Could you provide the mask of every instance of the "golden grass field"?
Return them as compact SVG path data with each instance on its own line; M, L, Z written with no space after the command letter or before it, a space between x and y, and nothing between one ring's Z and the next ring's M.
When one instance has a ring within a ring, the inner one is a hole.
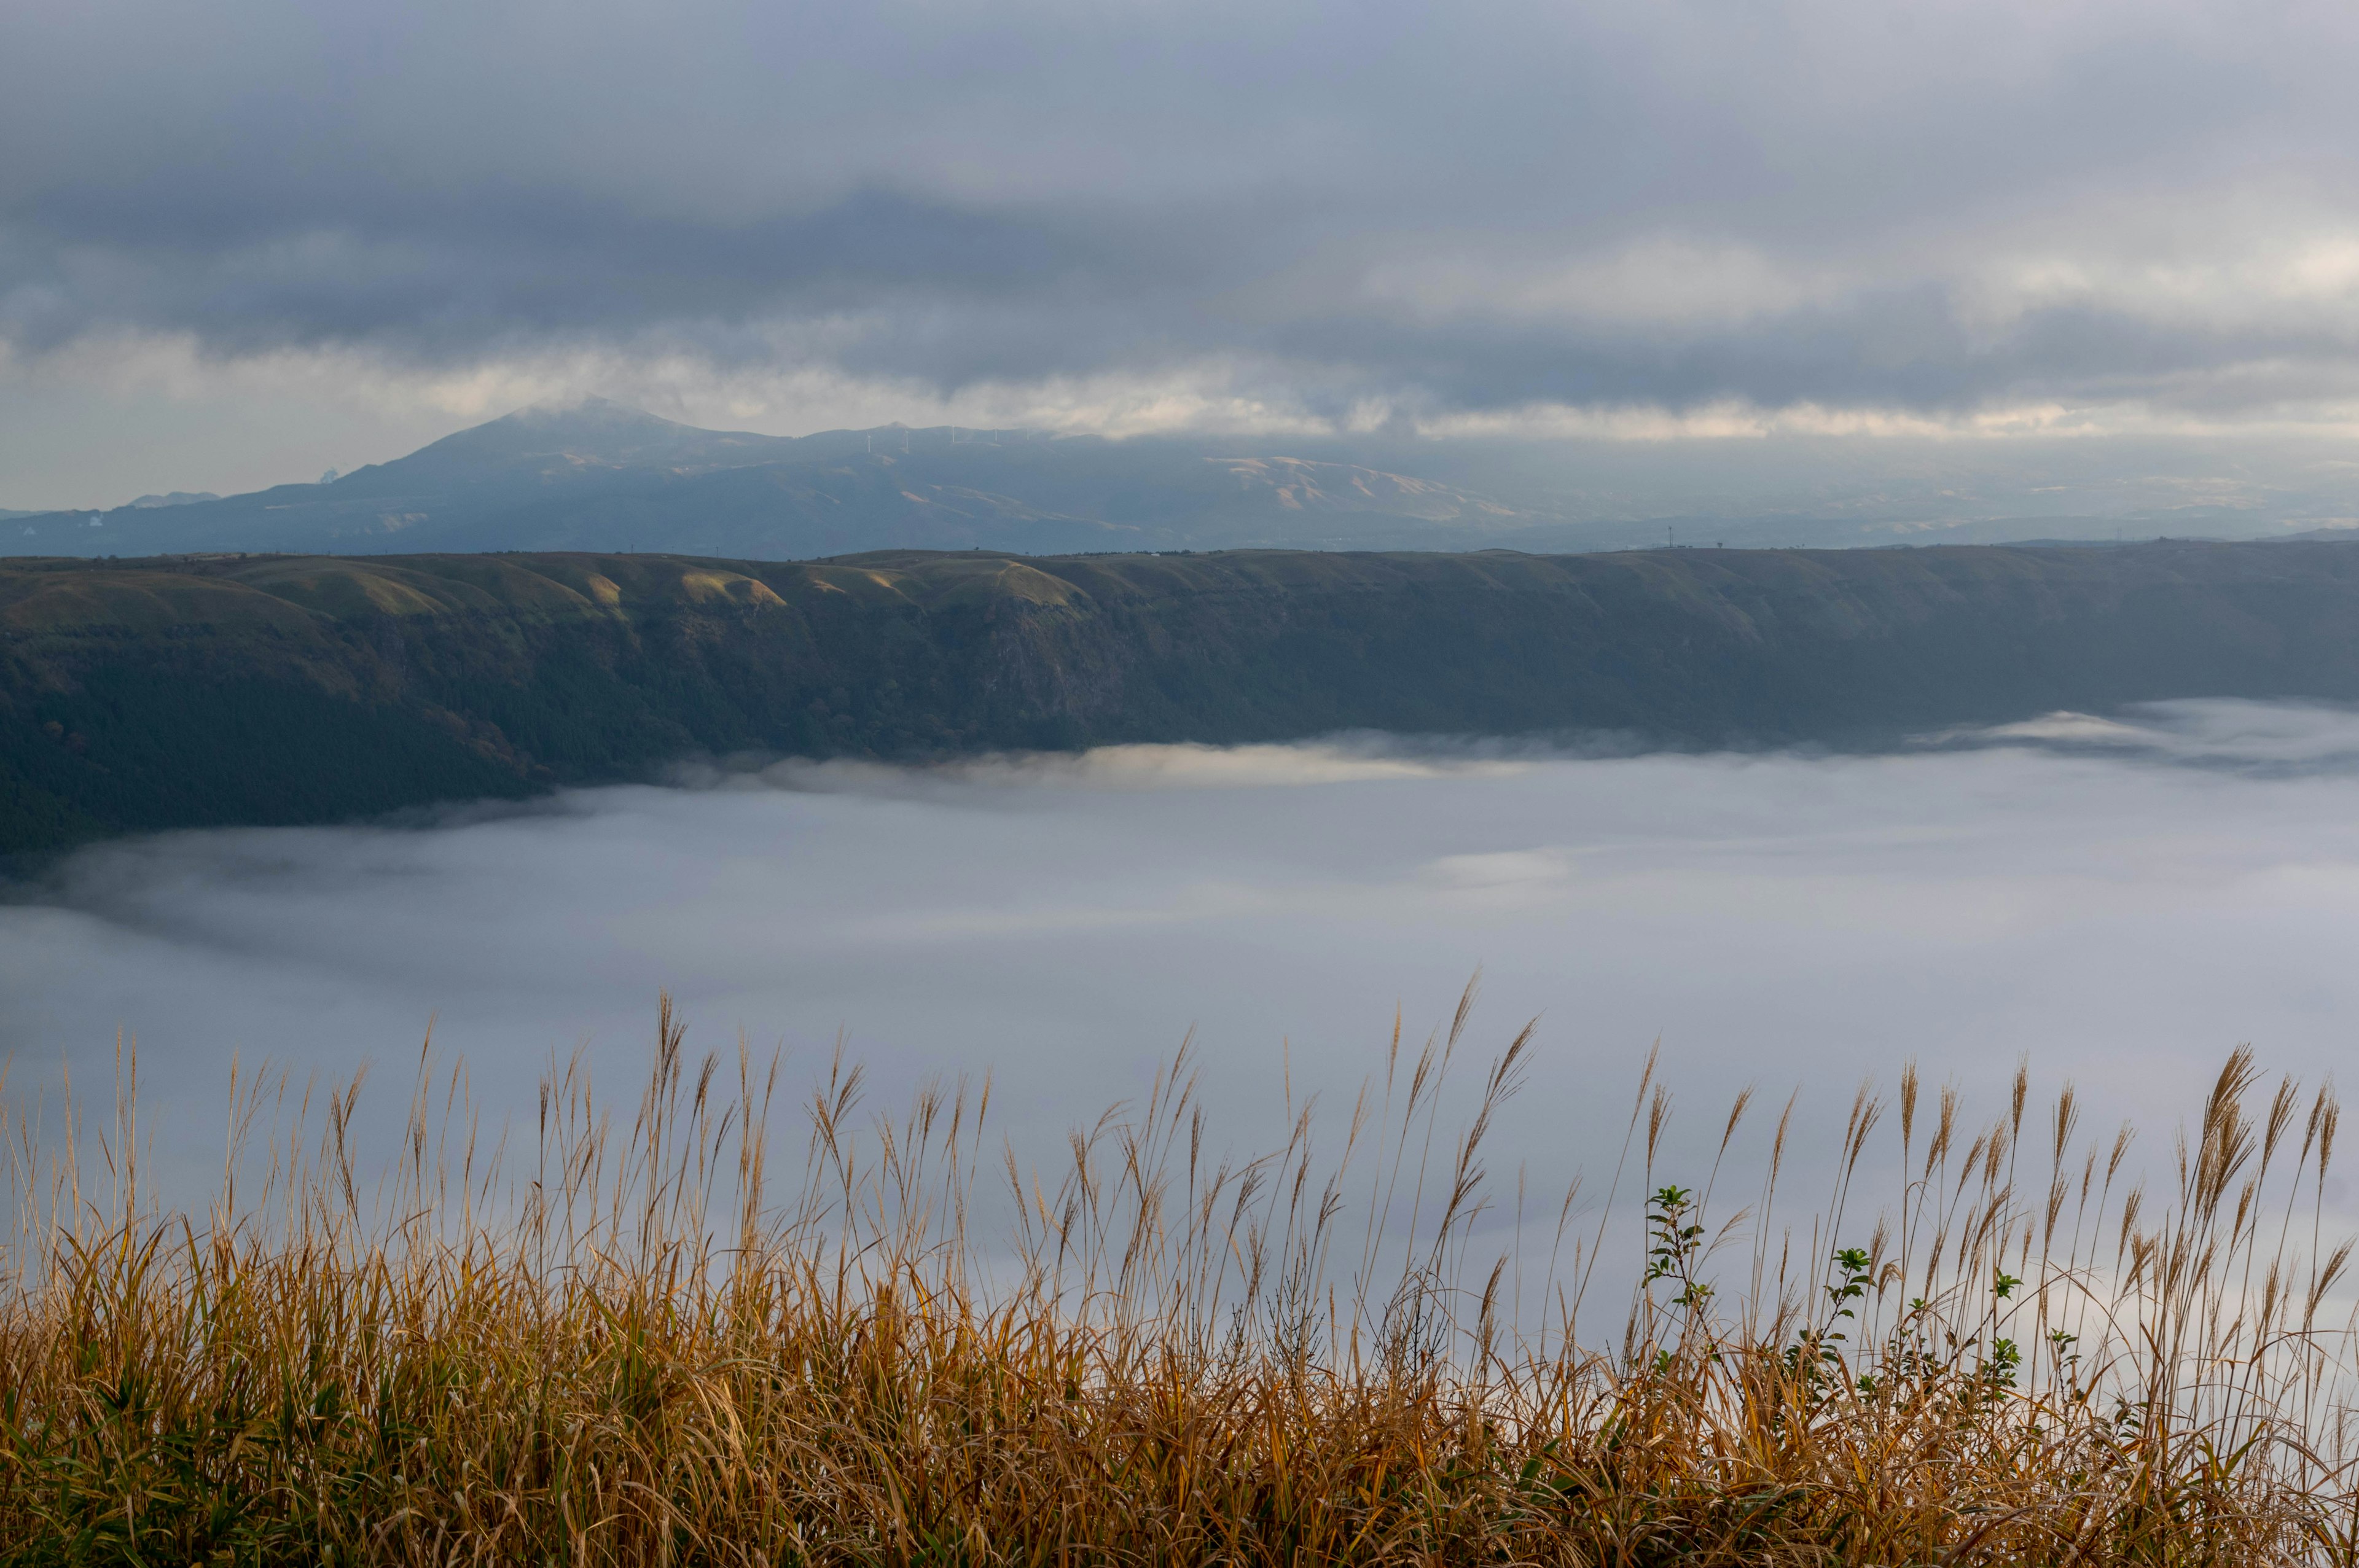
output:
M1183 1054L1145 1098L1078 1132L1060 1169L1027 1171L992 1137L987 1088L931 1091L892 1118L862 1109L858 1072L840 1065L806 1107L799 1167L771 1168L776 1067L690 1055L667 1003L649 1082L611 1119L578 1070L551 1077L536 1123L495 1139L470 1119L461 1074L420 1069L402 1159L382 1180L364 1179L357 1086L313 1098L279 1081L235 1084L221 1192L183 1206L142 1179L135 1063L108 1113L44 1141L28 1109L10 1128L14 1238L0 1337L0 1561L14 1563L984 1563L2244 1564L2359 1561L2345 1420L2353 1344L2343 1242L2321 1230L2336 1106L2233 1056L2174 1149L2141 1166L2123 1132L2084 1139L2072 1094L2035 1108L2020 1074L1995 1123L1976 1128L1914 1074L1853 1102L1835 1190L1799 1201L1777 1190L1788 1123L1761 1168L1661 1169L1670 1098L1648 1071L1609 1186L1546 1199L1484 1173L1484 1139L1516 1088L1528 1032L1470 1079L1465 1004L1440 1038L1394 1049L1357 1106L1254 1162L1216 1161ZM1645 1200L1645 1242L1598 1221ZM1739 1098L1720 1149L1746 1119L1780 1115Z

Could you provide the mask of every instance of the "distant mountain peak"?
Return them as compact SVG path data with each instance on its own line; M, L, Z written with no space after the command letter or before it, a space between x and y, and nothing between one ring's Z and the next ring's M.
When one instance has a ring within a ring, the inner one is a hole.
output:
M621 436L643 438L675 438L681 436L707 436L712 433L656 416L637 407L594 395L572 399L547 400L527 406L451 438L509 436L528 432L537 437L598 439Z
M695 428L656 416L637 406L594 395L547 399L520 407L489 423L579 423L599 425L623 424L685 428Z
M18 550L121 550L134 531L161 549L335 549L683 548L712 557L788 558L878 547L975 546L1043 553L1131 548L1269 546L1303 543L1358 548L1412 548L1495 538L1551 521L1430 479L1234 440L1147 439L1136 442L951 426L827 430L799 438L698 428L611 398L589 396L530 404L410 453L318 484L289 485L174 513L144 509L108 518L95 535L87 518L11 524L8 542Z
M761 460L791 443L755 433L712 431L661 417L629 405L595 395L537 403L443 438L385 467L428 473L455 467L538 470L553 477L602 468L727 467Z

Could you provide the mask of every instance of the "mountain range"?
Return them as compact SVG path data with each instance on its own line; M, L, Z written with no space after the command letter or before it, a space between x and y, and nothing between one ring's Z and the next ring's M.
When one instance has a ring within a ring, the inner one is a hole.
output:
M121 557L210 552L359 554L506 550L677 553L755 559L804 559L878 548L983 549L1027 555L1255 547L1570 552L1685 543L1810 547L2175 537L2281 537L2323 527L2346 537L2359 516L2359 494L2339 479L2352 465L2308 461L2295 489L2213 477L2194 484L2169 465L2210 473L2205 454L2143 454L2155 471L2091 465L2071 449L1999 474L1972 445L1811 466L1725 444L1668 460L1619 447L1356 438L1093 437L893 426L791 438L702 429L597 399L522 410L352 473L227 497L174 489L110 509L0 514L0 551L16 555Z
M886 546L1060 553L1251 546L1468 548L1524 535L1560 521L1449 485L1355 463L1305 458L1240 443L1169 439L1129 440L898 427L790 438L703 430L595 398L571 406L527 409L330 481L220 498L175 492L108 512L31 514L5 520L7 547L22 555L123 556L190 552L651 551L791 560Z

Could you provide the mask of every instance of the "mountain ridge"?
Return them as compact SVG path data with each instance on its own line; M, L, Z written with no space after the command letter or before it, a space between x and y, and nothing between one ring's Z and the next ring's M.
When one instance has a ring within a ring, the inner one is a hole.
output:
M2207 696L2359 700L2359 551L2351 541L1856 551L1677 549L1572 556L1279 551L1059 556L894 550L793 562L618 553L234 556L0 561L0 851L28 852L121 830L356 818L440 800L524 796L556 785L637 777L684 756L738 752L908 760L1118 742L1280 741L1345 730L1489 736L1620 732L1647 743L1685 746L1887 745L1912 732L2160 698Z
M1622 448L1368 437L1100 436L894 425L785 437L698 427L593 397L519 409L353 473L225 497L168 491L117 508L0 514L0 550L95 557L229 550L368 555L391 550L666 550L780 560L872 548L978 548L1034 555L1123 548L1516 549L1537 553L1639 548L1687 540L1753 547L1842 547L2172 537L2279 537L2348 524L2359 501L2330 482L2288 490L2222 481L2234 501L2194 501L2166 474L2095 485L2068 461L2012 480L1955 461L1848 464L1809 480L1772 462L1755 484L1731 486L1724 448L1700 448L1693 492L1651 510Z
M1486 543L1499 530L1542 520L1494 499L1429 479L1233 441L1136 440L1016 432L985 439L954 427L825 431L797 438L702 429L597 398L519 410L321 484L291 485L160 508L41 514L9 520L11 547L33 553L93 556L230 550L366 554L392 548L452 551L662 548L781 558L881 547L993 548L1026 553L1123 548Z

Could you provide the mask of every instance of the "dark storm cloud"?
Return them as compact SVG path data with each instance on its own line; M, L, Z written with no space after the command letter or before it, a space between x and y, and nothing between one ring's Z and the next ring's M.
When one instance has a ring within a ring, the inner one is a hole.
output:
M424 353L467 353L489 337L633 330L665 325L706 332L776 311L812 314L954 305L972 311L1027 301L1046 285L1071 287L1094 271L1151 277L1152 258L1123 254L1106 237L866 189L821 209L726 228L605 208L571 193L489 190L413 213L380 213L296 236L259 229L209 237L201 218L186 232L151 240L152 223L121 211L35 215L54 232L75 231L85 250L56 252L57 286L29 295L12 314L22 337L38 347L66 341L101 319L191 328L230 350L373 338Z
M32 351L105 330L189 332L213 352L355 345L407 364L447 365L557 344L690 351L725 364L784 358L940 386L1107 372L1149 376L1207 357L1249 361L1277 393L1381 396L1435 413L1539 402L1698 404L1723 398L1950 409L2011 398L2152 398L2216 405L2341 393L2359 383L2349 66L2355 25L2327 6L2246 16L2214 6L1467 5L310 6L248 0L203 10L119 0L15 9L0 41L0 333Z

